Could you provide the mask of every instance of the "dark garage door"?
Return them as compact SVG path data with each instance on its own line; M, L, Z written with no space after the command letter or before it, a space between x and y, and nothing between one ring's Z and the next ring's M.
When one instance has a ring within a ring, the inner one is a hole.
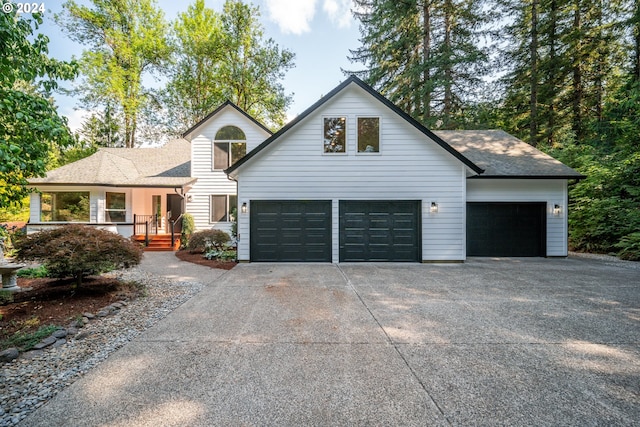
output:
M546 203L476 203L468 202L467 207L467 256L498 256L531 257L546 256Z
M419 261L421 256L420 221L420 201L339 201L340 231L340 262L361 261Z
M331 262L331 201L251 201L250 208L250 256L252 261L294 261Z

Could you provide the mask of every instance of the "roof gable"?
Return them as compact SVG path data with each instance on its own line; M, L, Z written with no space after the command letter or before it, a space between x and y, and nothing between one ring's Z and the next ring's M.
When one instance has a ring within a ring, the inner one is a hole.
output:
M456 158L472 170L480 175L484 170L475 164L448 144L437 135L422 125L403 111L390 101L354 75L352 75L322 98L270 137L225 171L228 175L231 174L279 138L284 134L333 98L351 84L355 84L371 95L420 132L439 145Z
M228 107L232 108L241 114L250 121L261 129L265 131L270 135L274 134L265 126L232 102L228 100L221 105L181 135L185 139L189 140L193 137L195 132L200 129L204 126L213 118L223 110Z

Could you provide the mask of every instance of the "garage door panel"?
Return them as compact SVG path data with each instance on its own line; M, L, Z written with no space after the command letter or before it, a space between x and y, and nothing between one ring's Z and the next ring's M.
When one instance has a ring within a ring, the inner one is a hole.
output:
M301 262L305 261L316 262L331 262L331 201L324 200L318 201L280 201L251 201L250 226L251 241L250 242L251 260L277 262L284 261Z
M420 201L340 201L340 261L420 261Z
M469 202L467 206L467 256L546 256L546 203L542 202L524 203L491 203Z

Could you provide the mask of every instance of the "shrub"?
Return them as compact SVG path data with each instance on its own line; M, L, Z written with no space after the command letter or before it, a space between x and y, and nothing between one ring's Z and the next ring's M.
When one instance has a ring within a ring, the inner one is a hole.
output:
M192 235L188 242L187 248L193 253L200 252L207 252L212 249L223 249L221 248L231 240L229 234L221 230L214 230L204 230L196 232Z
M224 261L235 261L237 257L237 253L236 250L231 249L227 247L222 249L213 249L205 253L203 257L210 260L214 259Z
M16 259L20 261L33 261L42 262L49 272L49 276L59 278L73 277L76 281L77 285L81 285L83 277L99 274L114 268L126 268L139 264L142 256L142 248L138 245L117 234L87 226L74 224L63 226L29 235L18 241L15 246L18 252Z
M44 278L49 277L49 273L45 265L34 268L24 268L18 271L17 272L17 276L23 278Z
M622 259L634 261L640 261L640 232L636 232L628 235L622 238L619 243L614 246L620 249L618 256Z
M182 232L181 247L185 247L195 229L195 224L194 219L192 215L188 213L184 213L182 219Z

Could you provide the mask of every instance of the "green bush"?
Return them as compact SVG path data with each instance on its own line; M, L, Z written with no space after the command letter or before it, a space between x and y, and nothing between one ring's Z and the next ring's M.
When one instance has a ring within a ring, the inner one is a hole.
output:
M84 277L101 273L116 268L126 268L139 264L142 256L142 247L123 237L112 232L78 224L71 224L29 235L21 239L15 244L18 261L33 261L42 262L49 272L50 277L62 278L71 277L76 280L77 286L81 284Z
M634 261L640 261L640 232L634 232L622 238L619 243L615 245L619 250L618 256L622 259Z
M217 249L211 250L205 253L203 257L210 260L215 259L223 261L235 261L237 257L237 253L236 250L228 249Z
M215 249L220 250L231 240L229 234L221 230L211 229L213 230L204 230L196 232L192 235L188 242L187 247L191 253L205 252Z
M182 230L181 247L185 248L189 240L195 229L195 224L194 219L192 215L188 213L184 213L182 219Z
M17 277L28 278L44 278L49 277L49 273L46 267L44 265L34 268L25 268L17 271Z

